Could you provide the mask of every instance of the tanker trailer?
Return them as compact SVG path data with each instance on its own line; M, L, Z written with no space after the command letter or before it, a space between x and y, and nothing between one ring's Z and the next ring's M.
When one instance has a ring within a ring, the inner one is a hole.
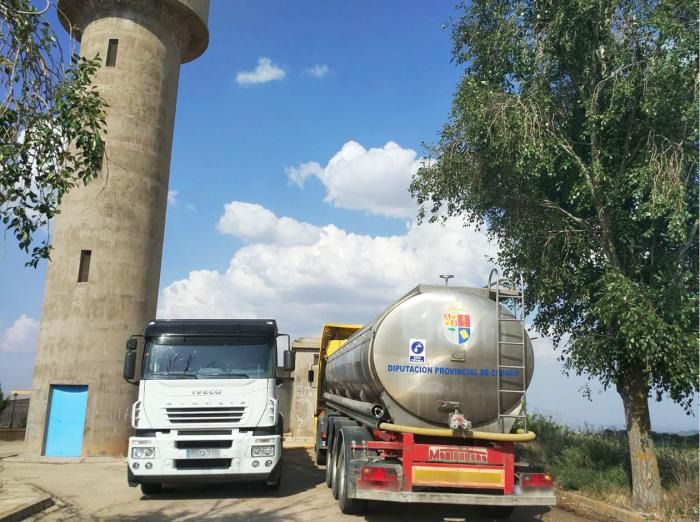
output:
M515 465L515 443L533 440L536 435L525 430L510 433L517 418L526 423L523 409L525 394L534 370L533 348L523 324L524 304L522 283L504 285L494 270L486 288L420 285L399 299L366 326L329 324L323 329L317 374L310 377L317 385L316 440L316 463L326 463L326 480L344 513L361 513L370 500L480 505L493 517L508 517L517 505L555 505L551 474L530 472Z

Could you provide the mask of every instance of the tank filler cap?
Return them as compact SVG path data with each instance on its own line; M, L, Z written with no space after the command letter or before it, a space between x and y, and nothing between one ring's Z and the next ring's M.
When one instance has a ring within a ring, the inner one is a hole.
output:
M451 354L451 361L464 362L465 360L465 352L463 351L456 351Z

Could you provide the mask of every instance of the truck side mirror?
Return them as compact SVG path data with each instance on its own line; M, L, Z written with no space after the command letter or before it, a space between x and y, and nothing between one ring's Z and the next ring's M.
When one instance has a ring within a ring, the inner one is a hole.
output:
M132 382L135 377L136 371L136 366L137 354L135 350L128 350L125 355L123 371L123 378L128 382Z
M285 350L283 353L283 369L286 371L294 371L295 367L295 352L292 350Z
M311 388L317 388L318 384L319 368L319 364L314 364L308 371L308 383Z
M126 350L129 351L134 351L137 349L138 343L137 339L136 339L132 337L126 341Z

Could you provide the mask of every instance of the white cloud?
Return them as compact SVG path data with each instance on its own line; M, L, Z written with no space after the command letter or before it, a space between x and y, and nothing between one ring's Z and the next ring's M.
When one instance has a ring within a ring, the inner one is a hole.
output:
M452 284L482 285L486 283L490 266L485 256L494 254L494 250L482 233L463 228L460 221L450 219L444 227L436 224L418 225L411 223L405 234L393 236L372 236L351 233L334 225L318 226L279 216L259 205L234 201L227 205L218 225L220 232L245 240L248 244L236 251L226 271L195 270L185 279L170 284L160 293L158 317L170 318L197 317L273 317L279 321L280 328L295 335L315 334L324 321L366 322L384 307L419 283L440 283L439 274L456 274Z
M302 163L296 167L288 167L284 169L290 181L298 186L302 188L307 178L314 176L321 177L324 173L323 167L318 162L313 161Z
M330 69L328 65L322 64L314 64L313 66L304 70L304 72L310 76L320 79L328 75Z
M167 196L167 201L168 205L176 206L177 202L177 197L179 193L179 191L175 190L169 190Z
M218 221L217 228L221 233L231 235L250 242L265 244L292 245L308 245L317 242L320 236L320 229L307 223L303 223L287 217L278 218L273 212L257 204L234 201L225 205L225 212Z
M408 191L412 175L417 171L423 160L419 158L414 150L402 147L391 141L381 148L366 149L360 144L354 141L348 141L342 147L328 162L324 168L317 162L303 163L295 167L287 167L285 171L290 181L302 187L308 178L314 176L318 178L326 188L325 201L339 208L363 210L373 214L399 218L410 218L416 215L416 207Z
M36 348L39 325L38 321L22 313L14 322L14 323L5 329L0 334L0 352L34 352Z
M266 57L260 57L257 62L257 66L251 71L239 71L236 75L236 82L240 85L252 85L261 84L277 80L282 80L286 75L286 71L280 67L272 63L270 59Z

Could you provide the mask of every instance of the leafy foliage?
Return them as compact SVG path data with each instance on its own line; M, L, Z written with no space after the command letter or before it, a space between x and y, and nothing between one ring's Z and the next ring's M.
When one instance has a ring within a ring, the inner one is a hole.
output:
M421 208L419 218L433 221L445 216L463 216L467 222L484 227L499 245L499 262L508 271L521 270L528 282L527 301L537 311L533 321L538 330L556 339L571 334L563 353L567 369L599 378L605 386L640 383L659 399L665 394L689 409L698 385L698 82L698 5L687 0L579 0L575 2L520 0L473 0L453 27L454 60L466 69L455 96L451 115L433 152L435 159L416 174L411 189Z
M35 266L50 254L50 237L45 238L35 247L36 234L59 212L58 208L64 194L80 183L86 183L94 178L101 165L104 147L102 138L105 122L105 103L91 82L100 64L98 59L88 59L72 56L69 64L64 63L55 35L43 17L50 4L42 11L38 11L29 0L1 0L0 5L0 173L0 218L5 228L13 234L20 248L27 252L32 248L28 265Z
M1 386L0 387L0 413L8 406L10 398L4 396Z

